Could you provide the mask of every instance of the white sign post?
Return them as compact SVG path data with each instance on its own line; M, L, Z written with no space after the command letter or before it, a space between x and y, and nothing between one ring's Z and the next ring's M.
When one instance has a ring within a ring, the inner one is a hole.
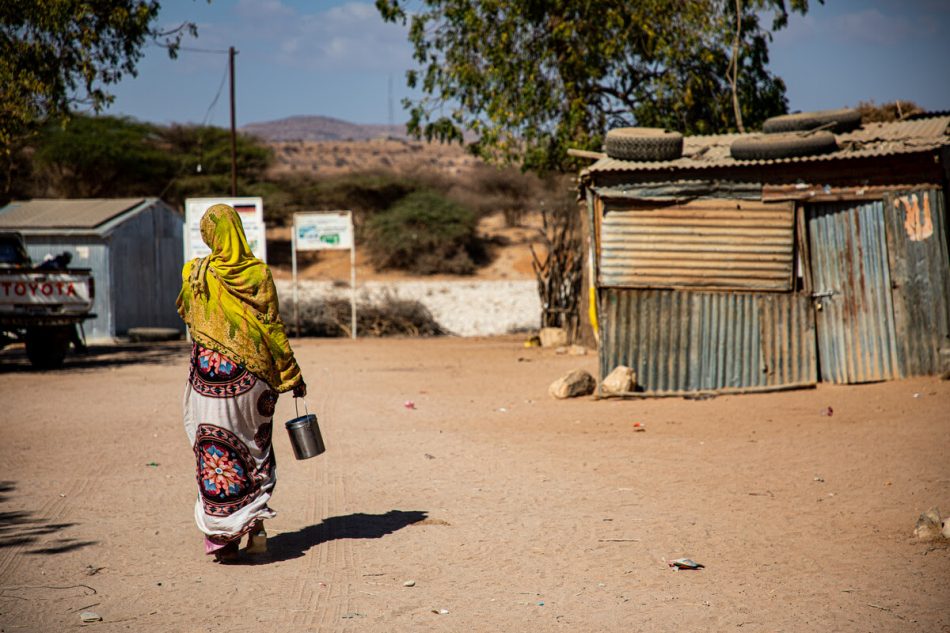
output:
M297 337L300 333L298 302L297 261L297 250L350 250L351 278L351 336L354 340L357 336L356 295L356 263L354 229L351 211L339 211L337 212L307 212L294 214L292 242L292 262L294 318Z
M240 216L248 243L254 256L266 263L266 240L262 198L256 197L222 198L190 198L185 201L184 253L185 261L210 254L210 249L203 241L200 230L200 221L207 209L216 204L226 204L233 207Z

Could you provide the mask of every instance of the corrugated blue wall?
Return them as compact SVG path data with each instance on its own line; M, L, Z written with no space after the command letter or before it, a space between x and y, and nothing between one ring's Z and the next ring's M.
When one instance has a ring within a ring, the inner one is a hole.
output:
M637 373L638 385L643 391L653 393L685 393L706 390L778 387L815 384L817 377L814 320L809 299L798 294L676 291L608 288L601 290L601 324L603 339L600 356L602 376L621 364L633 368Z

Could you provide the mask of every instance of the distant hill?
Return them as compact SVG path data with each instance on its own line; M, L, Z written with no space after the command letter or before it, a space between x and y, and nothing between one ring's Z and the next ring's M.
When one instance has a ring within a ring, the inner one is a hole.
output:
M405 125L357 124L325 116L294 116L274 121L254 123L243 126L240 130L269 142L294 141L325 141L368 140L385 138L408 139Z

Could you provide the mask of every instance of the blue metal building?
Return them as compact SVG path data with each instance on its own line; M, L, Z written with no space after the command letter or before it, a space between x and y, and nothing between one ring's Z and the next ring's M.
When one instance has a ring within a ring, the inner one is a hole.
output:
M813 385L817 382L856 383L936 373L950 369L950 265L946 205L950 160L950 115L925 115L910 121L869 124L837 137L838 151L822 155L753 161L732 159L728 147L742 135L685 137L682 158L664 162L636 162L603 157L580 174L590 216L590 243L600 336L600 369L603 376L620 364L636 369L640 393L655 395L768 390Z
M0 231L15 231L23 235L29 255L37 264L47 256L69 251L72 256L71 267L91 269L95 285L95 318L84 323L85 336L91 341L110 341L134 327L167 327L183 329L175 305L183 262L183 216L160 199L127 198L123 199L89 199L75 200L41 199L11 203L0 209Z

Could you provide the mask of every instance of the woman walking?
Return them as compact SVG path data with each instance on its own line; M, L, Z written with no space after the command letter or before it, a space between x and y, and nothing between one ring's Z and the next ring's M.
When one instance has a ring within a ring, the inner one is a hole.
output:
M189 378L184 395L184 425L196 457L198 496L195 507L195 518L199 529L205 534L205 551L223 563L237 559L240 539L249 533L247 553L266 552L266 536L262 521L276 516L268 505L276 481L275 460L271 444L272 418L279 393L293 390L294 397L306 396L306 387L280 319L275 286L269 268L250 251L239 215L228 205L218 204L209 208L200 221L201 237L211 250L211 255L185 263L182 274L183 284L176 306L194 341Z

